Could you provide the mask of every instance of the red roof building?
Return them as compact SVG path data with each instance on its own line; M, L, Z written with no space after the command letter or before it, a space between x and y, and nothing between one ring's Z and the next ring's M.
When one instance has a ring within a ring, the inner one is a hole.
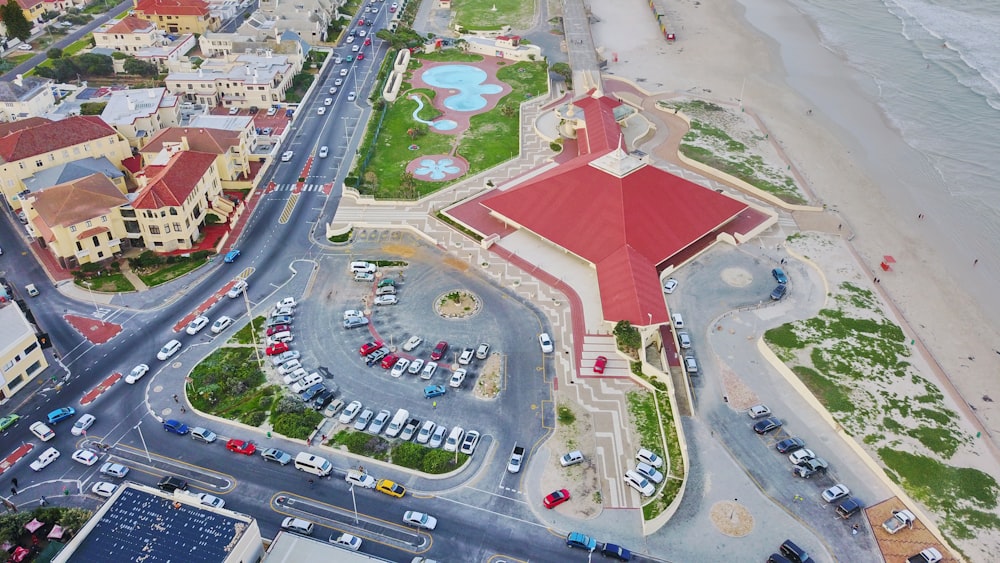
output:
M720 230L748 208L746 204L652 166L645 157L628 153L620 147L624 141L614 111L622 104L610 98L602 96L579 99L567 112L570 117L582 110L583 118L577 131L579 156L519 185L478 200L493 216L506 224L527 230L592 264L596 268L604 320L612 322L627 320L638 326L670 322L658 273L673 263L671 259L687 250L714 241Z
M98 116L73 116L60 121L53 121L41 118L30 119L34 126L22 128L0 138L0 157L6 162L14 162L70 147L110 137L117 138L118 133Z
M147 179L144 186L140 188L131 206L136 209L157 209L169 207L183 207L203 180L214 176L209 173L215 161L215 155L190 151L182 151L173 155L165 165L147 166L143 171Z

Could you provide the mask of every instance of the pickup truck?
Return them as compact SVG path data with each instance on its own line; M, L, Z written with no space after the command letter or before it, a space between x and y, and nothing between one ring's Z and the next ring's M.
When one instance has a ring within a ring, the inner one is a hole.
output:
M942 555L935 547L928 547L917 554L908 558L907 563L936 563L942 560Z
M890 534L894 534L906 527L912 528L912 526L916 519L912 512L905 510L894 510L891 517L884 522L883 521L882 527Z
M512 451L509 463L508 462L507 471L511 473L517 473L520 471L525 451L523 447L515 445Z

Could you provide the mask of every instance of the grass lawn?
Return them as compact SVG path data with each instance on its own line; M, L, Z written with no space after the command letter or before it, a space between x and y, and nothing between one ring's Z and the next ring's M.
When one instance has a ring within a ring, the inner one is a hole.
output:
M226 418L248 422L254 419L257 425L263 421L264 404L271 405L273 395L281 391L277 386L263 386L266 378L258 365L253 349L240 347L225 347L217 350L200 362L191 372L191 380L186 390L189 401L198 410Z
M253 345L253 333L260 333L266 321L265 316L260 316L253 319L253 321L242 328L230 339L230 343L235 343L245 345Z
M657 494L643 505L643 514L646 521L655 518L673 502L680 490L686 474L678 436L673 423L669 392L663 383L639 373L645 379L656 387L659 391L655 393L635 391L627 395L629 409L641 438L641 445L664 456L666 463L661 469L664 475L664 482L657 486ZM663 452L663 443L660 433L661 424L667 439L667 451Z
M35 55L31 53L25 53L23 54L13 55L7 57L7 61L15 66L22 63Z
M90 41L92 36L89 33L87 36L67 46L63 51L63 56L68 57L76 54L81 51L90 47L91 45Z
M193 270L207 262L207 258L196 259L190 258L185 260L169 264L151 273L138 275L146 285L151 287L162 284L177 278Z
M453 0L451 8L455 15L455 21L467 29L486 30L499 30L502 25L510 25L517 29L524 29L531 23L534 12L535 2L531 0Z
M106 292L111 293L135 291L134 285L122 274L113 274L99 277L88 280L76 280L75 282L78 286L99 292Z

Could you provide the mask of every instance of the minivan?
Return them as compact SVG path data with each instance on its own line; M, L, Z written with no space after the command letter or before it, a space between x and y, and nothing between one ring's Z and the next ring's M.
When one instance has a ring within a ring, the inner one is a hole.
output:
M679 329L684 327L684 322L682 317L680 313L675 313L671 315L672 322L675 328Z
M409 417L409 412L404 409L398 409L385 430L385 434L390 437L394 437L398 436Z
M356 273L360 272L367 273L374 273L378 267L376 265L365 261L355 261L350 263L350 270Z
M312 522L292 517L287 517L282 521L281 528L287 531L303 535L311 536L315 527Z
M301 452L295 457L294 464L297 469L323 477L329 475L332 471L332 464L327 460L321 457L310 454L307 452Z

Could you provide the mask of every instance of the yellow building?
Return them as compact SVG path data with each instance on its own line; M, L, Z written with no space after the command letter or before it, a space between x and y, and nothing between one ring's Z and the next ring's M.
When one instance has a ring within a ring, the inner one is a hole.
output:
M37 234L41 246L48 249L64 268L74 268L87 263L106 260L130 246L121 209L128 206L129 200L108 177L98 172L88 176L32 193L23 200L27 220ZM133 225L132 230L138 235L138 225Z
M177 96L171 94L162 88L132 89L113 92L100 117L127 139L131 146L140 148L161 130L178 124L179 101Z
M0 379L0 401L6 400L45 370L48 365L37 336L35 327L29 323L17 304L5 299L0 305Z
M202 34L208 31L217 31L221 24L221 20L211 12L208 3L203 0L135 0L134 16L153 23L159 28L171 34L183 33Z
M282 100L294 77L301 69L301 60L268 52L257 54L229 55L221 59L208 59L196 70L172 72L166 76L165 85L169 91L189 101L214 107L221 106L247 109L251 107L264 108Z
M7 122L25 119L29 117L40 117L55 107L55 99L52 89L53 80L49 79L18 74L10 81L0 81L0 122Z
M239 189L250 187L250 165L249 156L250 138L253 131L252 121L248 121L246 127L241 130L226 130L222 129L173 127L162 130L150 140L140 152L144 162L152 162L164 151L177 150L201 152L216 155L216 163L219 176L224 188Z
M41 17L47 9L44 0L17 0L17 4L20 6L25 17L29 22L36 23L40 23Z
M133 16L128 16L120 20L113 20L100 26L94 30L93 35L96 47L112 49L118 51L133 54L143 49L168 44L166 33L153 22Z
M41 171L86 157L105 157L117 166L132 156L129 144L117 131L97 116L73 116L57 122L42 118L30 118L0 125L0 191L14 210L22 208L20 198L26 190L23 180Z

